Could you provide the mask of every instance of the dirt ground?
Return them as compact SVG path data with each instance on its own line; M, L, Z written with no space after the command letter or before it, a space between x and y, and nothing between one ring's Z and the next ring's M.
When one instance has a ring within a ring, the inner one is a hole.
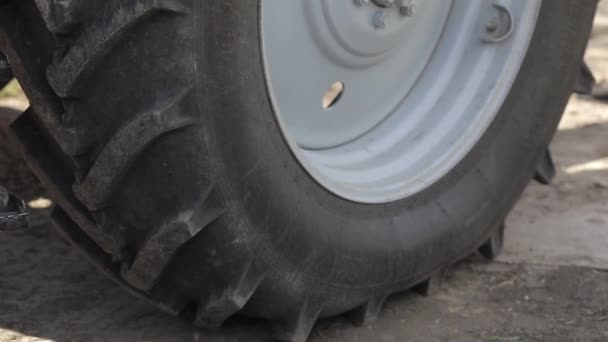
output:
M555 184L548 188L532 183L509 219L505 255L496 263L488 263L475 255L450 269L444 276L444 282L436 295L426 299L411 293L396 295L389 300L380 320L363 328L355 328L342 318L321 321L314 329L311 341L425 341L608 341L608 104L577 96L573 96L552 148L559 170ZM215 333L196 331L180 319L166 316L129 295L98 273L78 252L62 241L45 218L45 210L34 211L31 230L0 235L0 341L207 341L212 342L269 341L268 328L263 322L240 319L230 321L222 331ZM608 1L603 1L587 57L598 78L608 80ZM1 107L23 108L23 100L0 100Z

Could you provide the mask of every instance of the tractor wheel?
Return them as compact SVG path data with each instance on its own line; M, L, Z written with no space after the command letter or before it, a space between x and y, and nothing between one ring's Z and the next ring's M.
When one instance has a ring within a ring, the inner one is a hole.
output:
M7 188L21 198L27 201L34 200L45 195L44 191L41 187L37 179L32 173L30 169L21 156L18 146L9 137L9 126L12 121L19 116L20 112L13 109L0 107L0 185Z
M1 90L11 81L13 77L8 60L6 60L5 56L0 53L0 90Z
M61 232L116 281L173 314L188 313L198 327L215 328L234 314L243 314L272 321L277 340L305 341L316 319L349 312L359 324L374 318L388 295L414 287L428 289L439 270L479 249L492 258L499 248L504 221L543 159L578 75L596 6L595 0L427 1L189 0L22 0L6 3L0 11L0 43L33 106L12 126L28 162L58 204L53 217Z

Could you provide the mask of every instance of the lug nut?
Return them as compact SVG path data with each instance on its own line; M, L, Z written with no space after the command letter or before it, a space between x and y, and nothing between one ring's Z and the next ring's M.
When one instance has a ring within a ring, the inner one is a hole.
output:
M388 23L388 15L382 10L378 10L380 11L376 11L373 17L373 26L379 29L385 29Z
M409 17L414 15L415 13L415 4L412 3L412 0L397 0L396 5L398 6L400 14L403 16L405 16Z
M499 24L498 23L498 18L494 18L486 24L486 32L491 33L495 33L498 29Z

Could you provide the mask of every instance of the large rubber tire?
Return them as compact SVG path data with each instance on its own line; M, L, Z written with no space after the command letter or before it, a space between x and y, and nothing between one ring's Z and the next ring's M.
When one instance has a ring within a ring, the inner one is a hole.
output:
M12 79L13 77L12 72L8 63L5 56L1 54L0 55L0 90L4 88Z
M9 124L21 113L12 109L0 107L0 185L8 189L24 200L29 201L42 197L45 193L38 181L22 158L18 147L9 138Z
M496 232L532 177L554 133L576 79L592 23L596 2L576 0L544 1L534 37L522 69L500 113L471 153L446 176L425 191L392 204L364 205L346 201L325 190L309 176L289 150L275 119L266 86L261 54L258 1L130 0L38 1L39 11L24 0L2 9L0 46L7 52L33 106L14 126L16 138L22 143L27 160L59 204L53 216L61 231L85 252L113 278L172 313L191 312L196 325L213 328L238 312L274 321L277 339L293 341L305 339L317 318L355 310L361 320L372 316L387 296L429 279L435 272L476 250Z

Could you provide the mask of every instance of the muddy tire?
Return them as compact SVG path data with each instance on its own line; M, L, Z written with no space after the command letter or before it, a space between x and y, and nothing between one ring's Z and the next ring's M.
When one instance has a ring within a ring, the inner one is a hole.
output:
M33 170L58 203L53 216L60 230L110 276L135 293L173 314L184 314L200 327L214 328L233 315L239 313L271 320L276 328L276 338L288 341L304 341L317 318L351 312L360 324L374 317L388 295L434 279L437 271L470 254L500 233L505 218L531 179L555 131L575 82L595 11L595 1L568 0L543 2L532 40L522 66L500 110L477 143L455 167L427 188L407 197L386 203L364 204L338 196L317 182L296 158L276 120L264 70L257 1L99 0L40 1L35 5L21 0L2 8L0 46L9 55L16 73L33 105L14 125L14 132Z

